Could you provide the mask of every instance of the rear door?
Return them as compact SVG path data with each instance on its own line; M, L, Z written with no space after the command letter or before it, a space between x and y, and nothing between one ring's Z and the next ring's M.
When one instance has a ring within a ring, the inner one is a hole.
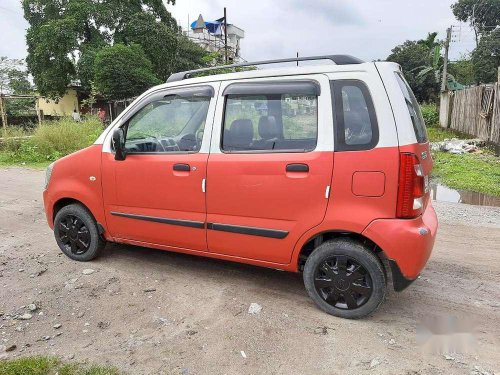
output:
M327 207L333 163L333 144L332 117L329 81L325 75L310 75L293 77L222 82L221 86L207 171L207 238L209 251L221 254L282 264L289 264L294 245L302 234L322 222Z
M399 166L399 154L397 133L393 115L386 91L374 64L363 64L364 71L329 73L333 95L335 135L335 165L332 182L332 191L328 216L332 228L360 233L373 220L379 218L393 218L396 212Z

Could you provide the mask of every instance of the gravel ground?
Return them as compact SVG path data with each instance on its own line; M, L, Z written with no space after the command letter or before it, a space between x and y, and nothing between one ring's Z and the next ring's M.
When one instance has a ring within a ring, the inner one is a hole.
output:
M500 228L500 207L495 207L477 206L465 204L446 202L441 202L435 201L433 204L438 215L440 224L458 224L494 228Z
M500 251L500 213L498 209L443 203L435 204L441 221L434 252L420 278L402 293L390 293L387 300L375 314L365 320L349 321L329 316L317 309L304 290L301 275L221 261L136 247L110 244L97 260L87 263L74 262L61 254L45 221L41 199L44 172L13 168L0 170L0 336L0 357L9 358L38 354L59 356L64 359L114 365L129 374L403 374L491 374L500 371ZM441 320L439 335L428 336L422 322L433 317Z

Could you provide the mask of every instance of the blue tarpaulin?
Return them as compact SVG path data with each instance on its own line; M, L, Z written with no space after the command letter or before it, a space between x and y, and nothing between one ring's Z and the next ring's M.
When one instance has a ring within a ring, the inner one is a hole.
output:
M216 21L207 21L209 22L204 22L205 26L209 32L216 35L220 35L222 34L222 30L221 28L222 22ZM196 25L197 21L195 21L191 23L191 29L194 29Z

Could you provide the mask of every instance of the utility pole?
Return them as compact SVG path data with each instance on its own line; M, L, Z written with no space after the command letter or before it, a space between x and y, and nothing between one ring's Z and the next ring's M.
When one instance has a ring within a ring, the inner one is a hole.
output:
M2 121L4 133L4 136L6 136L7 126L7 119L5 107L4 103L4 99L3 94L0 94L0 114Z
M443 70L441 86L441 92L445 92L447 87L447 78L448 58L449 50L451 38L452 29L450 26L447 30L447 32L445 44L445 50L444 59Z
M225 57L225 62L227 65L228 61L228 54L227 35L227 16L226 7L224 7L224 39Z

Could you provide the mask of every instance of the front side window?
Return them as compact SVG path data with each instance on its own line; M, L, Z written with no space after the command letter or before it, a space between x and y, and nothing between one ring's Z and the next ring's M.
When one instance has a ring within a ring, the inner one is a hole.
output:
M126 137L126 149L128 153L153 153L176 152L197 152L200 148L210 101L210 97L201 96L167 95L165 97L149 103L137 112L128 122Z
M299 152L311 151L316 147L318 128L318 104L317 95L306 93L266 93L264 89L262 94L231 94L226 96L226 102L222 140L222 150L229 152L262 151L267 152L284 152L288 151Z
M341 80L332 82L335 101L334 109L336 121L336 150L365 150L373 148L378 143L378 126L373 104L370 94L366 86L361 81L353 80Z
M421 113L419 104L412 91L410 87L400 72L395 73L398 84L403 94L405 101L412 123L416 138L418 143L425 143L427 140L427 133L423 117Z

